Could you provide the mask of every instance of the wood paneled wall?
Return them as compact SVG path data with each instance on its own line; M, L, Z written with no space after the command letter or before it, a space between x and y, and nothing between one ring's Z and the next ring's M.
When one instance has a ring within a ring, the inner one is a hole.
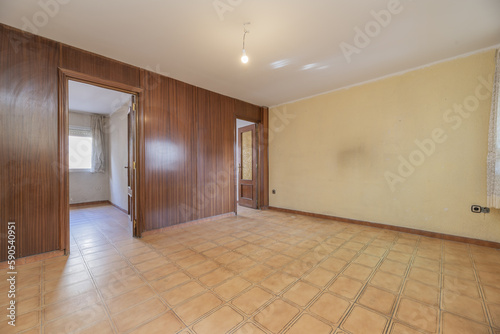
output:
M0 144L1 230L0 257L3 261L7 256L7 221L16 221L16 242L17 258L58 249L58 195L59 175L57 166L58 156L57 123L58 93L57 67L59 63L58 44L38 37L21 34L1 27L0 48Z
M59 210L61 175L58 166L58 67L85 74L89 76L142 89L139 111L138 163L140 167L139 182L139 220L142 230L150 230L235 211L235 168L234 164L236 117L258 122L262 120L262 110L257 106L215 93L120 62L66 45L19 31L0 24L0 135L1 229L0 262L7 257L6 228L7 221L17 221L17 258L57 250L59 246Z

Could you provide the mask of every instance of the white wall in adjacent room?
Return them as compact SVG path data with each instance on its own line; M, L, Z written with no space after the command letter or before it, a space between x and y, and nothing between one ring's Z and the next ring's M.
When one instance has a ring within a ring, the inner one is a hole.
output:
M105 173L92 173L89 171L70 171L69 176L69 186L70 204L110 200L109 199L110 195L108 177L109 179L108 167L107 165ZM69 126L87 127L90 128L90 122L91 114L79 113L69 111ZM104 140L108 142L107 135ZM109 166L109 158L107 164Z
M111 152L109 162L109 178L110 200L113 204L125 210L128 210L128 170L124 168L128 163L128 129L127 122L128 104L126 104L112 114L109 119L109 147Z

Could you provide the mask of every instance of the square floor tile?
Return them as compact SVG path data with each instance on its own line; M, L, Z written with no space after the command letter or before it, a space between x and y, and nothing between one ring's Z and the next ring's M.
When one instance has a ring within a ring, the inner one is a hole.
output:
M389 292L371 286L367 286L362 293L359 299L358 298L358 303L387 316L391 316L393 311L394 306L397 296Z
M487 307L488 309L492 320L493 326L499 329L500 329L500 304L487 304Z
M172 334L176 333L181 330L184 326L180 320L170 311L151 321L141 326L135 330L130 333L137 334Z
M363 265L367 267L373 268L380 262L380 258L375 256L364 254L359 255L353 262L356 263Z
M206 289L197 282L191 281L187 283L172 289L166 292L161 295L168 304L172 306L175 306L196 295L206 290Z
M189 276L182 272L177 272L175 273L170 275L164 278L154 281L150 283L153 288L160 293L175 287L181 284L190 280Z
M232 298L250 286L251 286L251 283L239 277L234 278L230 279L213 290L221 297L227 300Z
M260 285L272 291L276 294L280 293L283 290L295 281L296 281L296 278L283 272L280 271L273 274L261 282Z
M361 289L364 285L363 283L348 277L344 276L339 276L332 284L329 289L333 294L339 295L352 300L356 297Z
M351 304L347 301L341 298L329 293L325 293L320 296L316 302L310 307L310 311L321 317L334 324L338 324L341 320L344 315L349 308Z
M141 303L155 296L155 292L148 286L145 285L130 291L121 295L117 296L106 301L110 314L115 314L120 312L128 308Z
M220 267L220 265L213 261L209 260L206 261L201 263L193 266L187 269L186 268L186 272L195 277L198 277L205 274L210 272Z
M302 307L306 306L312 299L320 290L317 288L311 285L301 281L300 281L295 284L286 292L283 296L289 300Z
M190 324L202 316L218 306L223 302L210 292L206 292L200 296L194 298L182 304L175 309L175 311L177 314L185 323Z
M388 322L387 319L379 314L359 306L355 306L342 323L342 328L352 333L361 333L380 334L384 333L385 328Z
M402 277L384 272L379 270L374 275L370 280L370 284L383 289L389 290L393 292L398 292L401 286L403 281Z
M302 334L306 333L323 334L328 334L332 332L332 327L326 323L308 314L304 314L285 332L288 334Z
M325 285L336 276L336 274L321 267L318 267L312 271L304 277L304 281L305 280L314 284L318 286L323 286Z
M243 321L243 316L229 307L225 306L211 314L193 326L193 330L198 334L226 333Z
M319 265L322 267L330 271L335 272L339 272L346 266L348 262L345 261L334 257L330 257Z
M82 309L51 321L44 324L44 333L62 333L71 332L83 327L100 321L106 318L105 308L100 304L96 304ZM25 324L27 320L21 319L25 316L27 317L31 313L18 317L18 324ZM22 326L18 327L16 324L17 331L22 331Z
M486 334L490 333L489 328L483 324L481 324L447 312L443 312L442 317L442 334L468 333L481 334Z
M411 279L422 282L422 283L433 286L437 288L440 286L440 277L439 272L434 272L420 268L415 267L411 269L411 270L408 277Z
M500 304L500 281L499 281L497 286L496 287L490 286L483 286L483 289L486 301L489 303L495 303ZM462 292L462 294L466 294L464 293ZM475 285L472 286L475 287Z
M248 323L246 323L232 334L266 334L266 333L255 325L247 322Z
M384 260L379 268L379 271L381 271L395 275L400 276L404 276L406 273L408 266L405 264L400 263L395 261L387 260L388 259Z
M454 313L473 320L485 323L487 322L486 317L481 300L479 299L472 298L454 293L445 290L443 293L442 304L442 308L447 311Z
M259 264L242 273L241 276L246 279L255 283L259 282L263 280L272 273L275 271L271 268L261 264Z
M346 270L343 271L343 275L356 279L360 281L364 281L368 279L368 278L372 272L372 269L368 267L354 263L353 263L348 266Z
M199 278L200 282L208 286L214 286L224 281L229 278L234 276L234 273L229 270L225 268L219 268Z
M138 304L122 312L112 316L113 321L117 327L118 331L123 332L130 330L139 325L148 321L167 310L166 306L157 298L154 298L141 304Z
M400 302L396 311L396 318L403 322L412 326L423 330L432 333L436 333L438 329L438 310L435 308L426 305L419 302L414 301L405 298L401 298Z
M423 332L415 330L407 325L396 322L393 322L392 326L389 332L391 334L422 334Z
M233 300L232 303L234 305L244 312L249 315L253 313L273 297L273 295L258 287L254 287Z
M408 280L405 285L403 293L406 296L411 298L433 306L438 306L439 300L439 289L432 286L427 285L418 281Z
M459 277L450 275L443 275L443 288L448 291L459 294L468 296L474 298L480 298L480 296L478 288L478 284L473 280L469 280L463 279Z
M276 300L269 305L254 317L254 320L259 323L264 327L274 333L276 333L284 328L286 324L290 322L299 312L300 310L290 304L281 300Z

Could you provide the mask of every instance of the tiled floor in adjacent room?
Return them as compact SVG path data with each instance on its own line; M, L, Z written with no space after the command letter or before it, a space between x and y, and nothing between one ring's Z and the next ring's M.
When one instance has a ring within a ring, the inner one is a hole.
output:
M17 327L6 326L5 307L6 293L2 293L2 333L181 333L215 334L220 333L370 333L447 333L500 334L500 251L492 249L366 227L270 211L257 211L241 208L239 216L172 229L140 239L133 239L128 229L127 216L110 205L71 210L71 255L18 266ZM7 291L6 279L1 280L0 291Z

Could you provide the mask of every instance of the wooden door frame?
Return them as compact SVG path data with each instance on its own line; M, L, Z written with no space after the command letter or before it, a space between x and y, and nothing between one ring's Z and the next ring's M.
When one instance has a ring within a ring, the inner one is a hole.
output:
M248 207L248 198L243 198L241 195L242 185L241 181L246 181L245 183L248 187L248 180L252 183L252 209L258 209L259 203L259 170L258 172L259 161L258 128L258 124L254 123L237 129L238 143L236 160L237 164L238 183L237 188L239 201L237 202L243 206ZM252 132L252 161L251 165L252 173L252 178L249 180L242 179L243 164L242 158L243 152L242 148L243 146L243 133ZM247 205L242 205L242 200Z
M269 208L269 170L268 143L269 145L268 111L268 107L260 107L260 120L251 119L246 117L242 117L237 114L234 117L235 136L234 143L234 177L235 181L234 212L236 215L238 205L237 200L238 184L239 182L237 169L238 153L237 140L238 132L237 121L238 119L254 123L256 124L256 136L258 151L258 156L257 161L258 165L257 172L257 210L264 210Z
M140 103L144 89L137 87L88 75L83 73L58 67L58 160L53 167L57 171L59 179L59 210L58 214L59 220L59 249L64 251L67 256L70 251L70 230L69 207L69 166L67 162L69 158L69 93L68 88L69 84L69 80L85 83L101 87L120 91L137 96L138 106L136 113L136 149L137 153L136 158L136 172L139 176L142 164L139 160L140 136L141 129L139 125L139 121L143 114L142 103ZM139 192L140 185L137 177L136 184L136 197ZM141 217L139 204L137 204L137 217ZM141 222L138 221L139 227L139 233L143 231ZM140 234L136 236L140 237Z

